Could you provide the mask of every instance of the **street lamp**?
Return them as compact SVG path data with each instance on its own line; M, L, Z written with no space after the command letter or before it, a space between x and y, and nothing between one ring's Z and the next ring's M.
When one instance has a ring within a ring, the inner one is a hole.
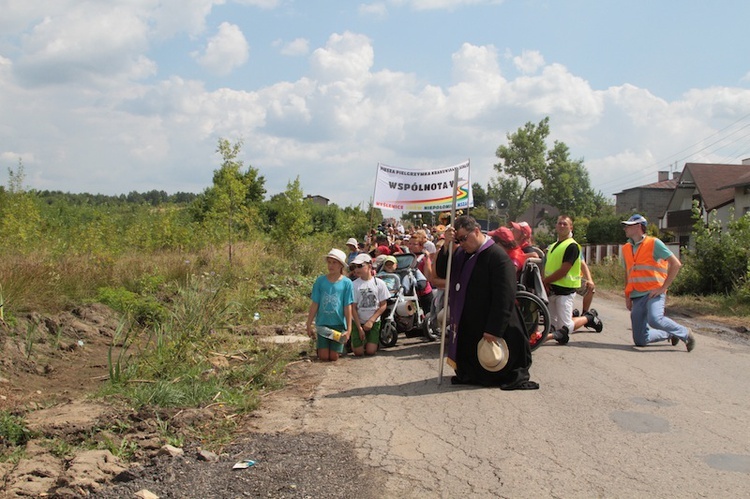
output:
M497 204L495 200L489 199L486 202L486 207L488 211L488 217L486 231L489 232L490 228L491 217L490 213L493 212L496 214L497 210Z
M499 221L498 211L507 209L509 205L508 201L503 199L495 201L489 198L486 202L486 206L488 210L488 218L487 229L489 232L490 218L489 213L491 210Z

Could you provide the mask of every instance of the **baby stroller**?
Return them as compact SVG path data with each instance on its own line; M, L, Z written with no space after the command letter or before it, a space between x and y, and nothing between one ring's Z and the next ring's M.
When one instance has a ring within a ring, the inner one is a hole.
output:
M543 283L539 266L541 259L535 258L527 258L520 273L516 295L516 303L524 322L530 345L532 351L539 347L544 341L549 333L551 327L549 310L547 304L549 300Z
M394 273L381 272L376 275L385 282L391 294L388 300L386 310L381 317L380 344L384 347L392 347L396 345L399 333L403 333L408 337L414 337L423 336L430 341L434 341L440 336L435 319L431 314L428 318L420 306L417 291L422 281L417 279L418 272L416 268L417 255L410 253L393 255L398 262Z

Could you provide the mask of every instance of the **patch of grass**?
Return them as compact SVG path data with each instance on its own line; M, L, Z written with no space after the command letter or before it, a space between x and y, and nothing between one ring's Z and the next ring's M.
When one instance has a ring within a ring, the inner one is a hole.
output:
M63 439L57 438L45 441L44 445L49 449L51 454L61 459L65 459L70 457L74 455L77 449L77 447L73 445L69 442Z
M133 460L135 457L139 448L137 443L126 438L121 439L119 442L110 438L106 437L97 445L97 449L108 450L115 456L124 460L129 461Z
M122 287L104 287L99 289L97 297L98 301L109 306L113 309L131 316L138 323L144 325L154 325L159 323L166 317L167 312L163 305L157 301L154 297L147 295L141 295L130 291Z
M162 419L157 412L156 419L156 423L159 431L160 437L170 445L177 447L181 447L184 445L185 441L184 437L174 432L168 422Z
M29 439L33 436L31 431L26 427L23 418L15 415L7 411L0 411L0 461L16 460L23 451L23 447Z

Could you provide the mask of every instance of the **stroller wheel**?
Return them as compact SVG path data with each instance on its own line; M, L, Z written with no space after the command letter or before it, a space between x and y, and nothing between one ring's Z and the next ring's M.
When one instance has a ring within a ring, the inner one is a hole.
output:
M398 336L398 333L395 322L391 320L387 320L382 323L380 333L380 342L381 346L386 347L392 347L396 345Z
M429 341L434 341L438 340L441 336L437 319L434 315L428 313L423 322L423 329L424 337Z

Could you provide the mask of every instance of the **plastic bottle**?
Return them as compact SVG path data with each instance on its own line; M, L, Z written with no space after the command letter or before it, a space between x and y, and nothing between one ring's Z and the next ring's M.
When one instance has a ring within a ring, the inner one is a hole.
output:
M341 332L332 329L324 326L316 326L316 333L324 337L340 343L345 343L346 339L345 334Z

